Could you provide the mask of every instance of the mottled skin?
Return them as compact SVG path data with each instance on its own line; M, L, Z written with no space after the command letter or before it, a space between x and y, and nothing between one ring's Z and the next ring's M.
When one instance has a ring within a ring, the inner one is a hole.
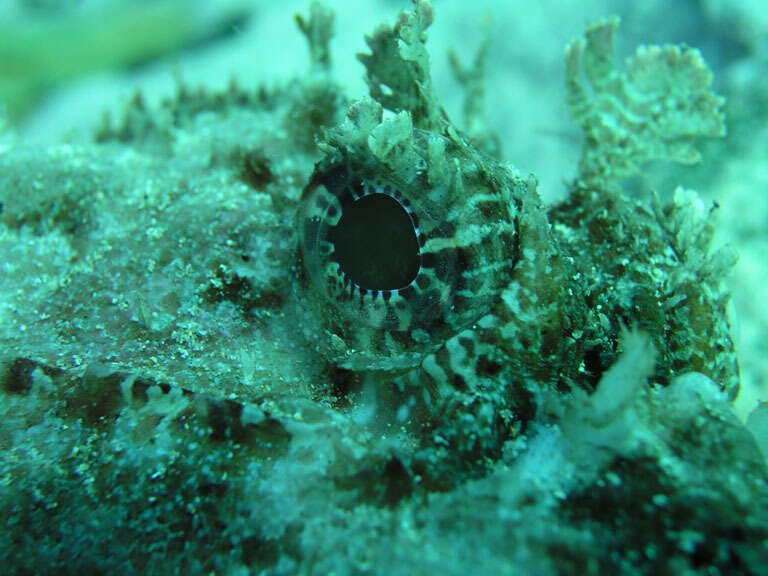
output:
M474 323L491 309L519 260L517 203L514 189L496 190L486 184L490 179L489 165L478 154L455 156L460 185L454 184L451 178L442 178L443 182L431 182L427 145L436 142L457 152L471 149L459 142L446 145L447 139L421 131L409 142L427 169L420 172L402 175L376 159L370 151L347 148L331 155L332 161L320 164L304 194L302 211L298 225L303 269L308 272L303 278L303 298L309 311L316 312L319 321L327 324L327 341L339 339L346 344L343 350L328 349L329 359L348 369L392 369L419 365L426 354L443 345L445 341ZM361 194L367 183L389 192L411 212L418 228L419 269L415 279L397 289L369 290L360 287L351 279L340 276L338 263L333 260L334 245L322 237L331 227L336 226L343 211L340 203L355 202L345 197ZM327 313L328 304L339 312L335 316ZM516 185L511 179L505 186Z
M307 334L334 364L358 372L383 398L396 393L381 404L401 406L398 421L409 425L423 440L429 462L446 455L455 469L470 467L498 454L503 442L520 431L542 406L577 386L590 391L605 368L615 359L619 332L626 326L638 324L652 335L661 353L659 379L684 366L709 374L733 395L738 385L738 371L724 311L727 294L718 287L727 267L708 257L711 224L702 223L690 204L659 206L653 214L626 201L619 187L609 181L574 181L572 197L547 215L537 195L535 177L522 178L513 168L483 154L447 117L432 89L424 40L433 15L428 2L418 1L392 28L380 27L367 41L371 54L361 55L372 96L380 105L362 102L352 107L344 124L329 131L320 145L326 153L304 193L299 216L300 300L313 322ZM344 206L354 203L371 182L396 195L410 213L419 239L419 273L410 283L395 290L373 291L360 288L343 272L328 231L338 225ZM614 30L616 21L608 21L588 33L587 56L612 49L612 42L594 43L595 30ZM687 255L680 245L679 221L691 221L700 228ZM631 287L629 296L614 288L626 269ZM604 229L599 225L606 211L621 222ZM659 288L652 279L661 269L671 281ZM381 105L398 114L382 121ZM677 307L682 300L694 308L685 311ZM706 102L721 102L716 96L707 96ZM693 268L702 257L701 271Z
M364 102L353 107L345 123L328 133L326 160L320 162L303 196L297 227L299 235L299 299L310 320L307 336L338 366L358 372L384 398L396 389L399 399L383 402L402 406L398 419L441 453L450 454L460 468L497 454L503 441L516 434L535 411L530 385L545 382L567 391L575 381L580 345L571 328L584 320L568 260L560 255L536 192L535 178L523 179L511 168L481 153L451 125L441 121L434 130L415 128L394 120L382 120L381 106ZM338 225L344 208L361 199L370 182L393 195L411 215L419 239L419 272L410 283L395 290L370 290L356 285L334 256L331 229ZM396 140L396 146L378 146L377 140Z
M136 98L118 129L105 126L93 147L28 150L11 144L0 156L0 246L10 256L4 264L0 359L0 516L9 518L0 546L21 573L318 573L371 572L399 557L408 575L431 547L439 562L429 574L456 571L454 552L486 562L486 538L499 549L501 573L533 549L567 573L621 572L613 567L653 549L662 563L694 534L711 534L708 546L682 551L699 568L707 550L732 568L748 556L751 544L766 541L760 514L744 525L765 472L742 426L723 418L727 405L690 402L698 386L737 390L738 372L724 308L728 293L720 286L731 258L711 253L712 213L692 192L680 190L668 201L643 202L626 197L619 182L598 178L575 181L564 203L542 207L535 179L486 154L490 138L465 135L449 121L431 88L424 34L433 12L423 0L391 27L382 27L367 41L373 53L362 56L373 99L349 105L330 76L327 46L314 45L311 77L275 90L180 91L177 98L152 111ZM410 251L381 284L365 268L368 245L348 246L341 231L350 224L363 238L367 225L413 236ZM331 17L319 7L299 26L313 43L328 43ZM649 341L614 369L625 325L641 328ZM397 226L381 228L361 206L373 197ZM679 373L693 370L689 389L672 394ZM697 454L690 488L679 471ZM631 448L639 438L647 447L639 453L612 452ZM632 375L638 363L652 376ZM435 530L446 546L433 547Z
M375 427L405 430L410 450L397 456L430 485L446 485L460 481L459 471L478 471L500 454L504 441L519 434L533 418L556 420L562 401L575 389L591 390L616 357L620 330L637 323L650 335L660 354L656 380L664 385L675 371L696 368L735 392L739 375L724 313L727 294L718 288L724 270L706 258L712 225L688 216L688 206L666 205L653 210L625 199L618 186L595 181L574 183L570 199L547 212L537 195L537 180L484 153L449 120L432 89L425 40L432 13L428 3L419 2L392 27L382 26L367 40L372 53L361 56L373 99L347 105L330 76L327 47L314 46L311 78L289 90L245 94L234 85L224 95L181 90L177 99L161 111L150 111L136 99L118 130L104 128L98 140L127 143L139 150L175 155L174 133L195 128L198 116L227 118L240 107L256 111L283 125L287 134L245 145L239 139L232 148L211 146L208 172L224 169L229 178L244 179L255 192L237 191L242 207L258 200L271 206L268 212L252 212L260 227L244 226L241 234L220 226L209 229L226 250L203 261L192 251L185 263L200 276L200 306L207 310L220 302L242 313L241 331L259 320L251 311L264 305L264 294L277 294L272 331L285 328L280 309L299 322L291 336L302 349L305 369L281 410L274 400L284 394L267 370L260 390L239 385L249 374L225 341L217 356L193 358L208 367L203 372L184 361L200 329L178 330L170 336L181 339L179 350L170 348L168 364L138 380L165 392L182 388L195 395L205 423L208 413L232 417L227 429L243 429L253 425L240 417L258 412L280 413L279 420L293 417L292 402L334 406L343 415L370 403L376 415ZM368 194L386 195L408 216L417 247L415 276L399 286L358 286L343 270L329 231L339 225L344 209ZM123 368L146 374L168 339L139 301L139 339L147 334L155 352ZM328 43L330 16L319 8L302 26L311 43ZM242 258L268 263L271 279L237 273L239 262L226 259L235 245ZM123 388L126 377L105 379L100 394L115 394L117 406L137 400ZM279 174L282 156L271 158L267 150L296 156L305 173ZM4 220L15 227L24 224L24 211L8 200ZM675 223L697 221L696 241L688 242ZM239 222L241 210L221 207L215 220ZM232 409L205 409L225 394ZM97 348L87 362L101 362L110 355ZM113 335L118 342L133 345L130 333ZM279 103L286 105L283 118L274 120ZM190 306L188 323L194 327L198 316ZM10 357L8 367L32 360ZM195 243L172 228L188 246ZM191 218L197 209L189 207L183 218ZM186 182L175 192L181 201ZM67 209L71 221L79 212Z

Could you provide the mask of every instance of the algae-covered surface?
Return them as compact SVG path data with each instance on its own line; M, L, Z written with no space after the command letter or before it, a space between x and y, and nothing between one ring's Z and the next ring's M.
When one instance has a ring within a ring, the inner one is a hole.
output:
M553 3L440 2L222 3L212 10L205 2L17 2L2 13L0 92L9 112L0 129L0 561L7 574L763 574L768 563L768 423L767 268L768 102L764 21L759 3L579 3L578 10ZM105 31L134 30L100 50ZM121 106L112 98L126 86Z

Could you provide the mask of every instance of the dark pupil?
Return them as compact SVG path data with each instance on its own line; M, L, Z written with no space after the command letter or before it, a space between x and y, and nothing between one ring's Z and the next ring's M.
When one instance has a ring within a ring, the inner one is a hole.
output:
M412 282L419 270L419 256L417 238L409 215L396 199L384 194L370 194L343 207L342 215L337 225L329 230L329 239L334 247L333 258L339 263L345 274L361 288L375 290L389 290L403 288Z

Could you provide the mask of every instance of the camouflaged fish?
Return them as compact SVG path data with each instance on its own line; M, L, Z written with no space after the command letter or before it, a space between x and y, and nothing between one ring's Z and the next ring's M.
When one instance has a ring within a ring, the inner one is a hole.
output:
M135 99L121 127L100 131L97 169L63 149L50 154L50 172L6 171L17 185L43 191L75 175L79 180L64 193L39 194L31 205L8 196L2 218L8 228L86 237L99 225L94 202L119 201L138 223L133 233L122 229L86 254L77 253L88 241L68 242L60 279L46 308L35 312L40 340L53 329L63 334L47 354L16 329L4 357L7 392L59 389L51 398L70 416L92 423L119 421L125 410L149 410L149 422L174 420L183 436L192 419L213 438L227 438L270 448L275 437L284 446L309 417L329 435L342 424L367 447L369 459L350 466L341 476L358 477L363 469L396 469L409 486L441 487L457 483L465 472L478 473L533 419L557 418L559 401L580 390L589 392L616 357L623 327L636 325L649 333L659 353L656 378L662 385L678 370L702 371L734 395L739 377L724 311L728 297L719 284L732 262L726 253L709 254L712 225L708 213L690 192L647 206L621 194L618 177L648 158L690 159L692 131L659 133L643 106L676 100L653 82L643 86L642 70L655 69L689 79L686 93L697 101L691 112L710 118L705 135L717 135L723 122L702 61L689 51L643 51L629 77L610 66L616 20L599 23L568 49L569 105L588 135L581 175L565 203L546 209L537 195L537 181L491 155L493 135L465 134L447 118L432 88L425 42L432 15L430 3L420 0L392 26L383 26L366 39L371 52L361 56L372 98L348 105L331 78L329 50L332 14L314 4L310 19L297 19L310 44L313 64L309 79L292 87L250 94L233 85L223 95L181 90L177 100L154 112ZM615 106L627 106L643 131L635 142L614 140L610 128L625 118ZM374 430L386 439L396 429L409 439L397 448L371 440ZM148 287L133 299L124 296L124 277ZM111 150L116 143L141 151L144 164L132 169L136 157ZM46 320L81 315L92 324L46 324ZM176 408L151 409L159 397L173 392ZM124 245L135 263L109 256ZM92 293L93 308L85 310L77 294ZM358 416L361 405L374 407L374 417ZM145 190L144 194L122 196L113 190ZM147 235L135 251L132 234ZM84 351L77 341L95 342Z
M596 298L613 290L588 279L600 266L586 256L604 244L573 219L573 206L567 203L547 215L538 200L535 177L522 177L515 169L485 153L480 144L451 124L432 89L423 41L433 16L428 2L414 2L414 10L403 14L394 28L383 27L366 39L372 53L359 56L367 69L367 80L373 100L353 104L343 124L328 131L320 143L327 157L317 164L299 209L300 298L314 326L307 334L334 364L364 374L383 397L394 387L427 444L438 443L466 463L492 455L534 415L541 385L566 394L575 387L590 389L595 378L611 361L622 325L649 326L637 308L631 316L617 310L616 303L595 305ZM590 30L586 59L588 67L594 52L611 49L617 20L609 20ZM586 48L577 41L571 48L573 65L569 79L575 95L583 93L578 59ZM731 389L736 383L733 357L719 369ZM723 347L731 347L726 327L711 326ZM567 219L569 230L556 239L550 225ZM610 188L608 183L594 180L574 186L574 194L582 187ZM608 249L620 253L623 242L610 238ZM714 121L708 135L722 134L722 125ZM613 334L595 338L597 324ZM716 113L720 100L703 97ZM588 69L589 80L599 89L598 77ZM634 228L649 227L636 217ZM395 114L383 119L382 107ZM598 192L595 203L607 199Z
M714 211L691 190L642 202L625 193L622 180L649 159L695 160L694 136L723 134L722 100L710 91L711 76L695 49L641 48L622 71L612 57L616 19L597 23L566 50L568 106L585 135L580 173L563 202L546 208L539 199L536 180L498 159L498 138L483 121L473 100L465 133L446 116L432 88L425 41L433 10L426 0L415 0L413 8L366 39L371 52L361 56L372 98L350 104L333 80L328 45L332 36L332 13L317 4L297 23L309 41L312 66L306 79L252 92L233 84L221 94L180 86L178 96L154 109L135 97L120 124L105 123L92 145L33 148L0 134L0 253L4 254L0 308L0 489L0 516L9 518L0 540L24 573L125 571L198 573L260 571L275 574L333 572L337 550L347 550L367 572L372 538L400 534L422 553L425 545L411 524L443 523L428 513L419 520L410 506L433 500L431 492L456 489L524 449L526 426L555 429L570 404L589 395L620 353L624 328L637 327L647 334L655 353L654 385L665 386L680 372L702 372L689 382L715 382L732 397L738 388L738 371L725 310L729 294L721 285L734 259L728 250L711 251ZM583 539L546 542L551 557L591 555ZM480 76L453 63L469 98L480 98ZM659 466L650 458L632 473L657 479ZM625 491L605 515L623 523ZM114 533L129 544L116 548Z

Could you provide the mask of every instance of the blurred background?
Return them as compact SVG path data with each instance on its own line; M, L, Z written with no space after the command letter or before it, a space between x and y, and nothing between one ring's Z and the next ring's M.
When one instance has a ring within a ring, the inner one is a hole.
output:
M524 172L536 172L545 201L552 202L565 195L567 181L575 176L581 135L569 122L564 95L563 51L568 42L599 16L620 15L619 58L630 56L637 44L683 43L699 48L715 73L716 90L727 97L728 138L702 144L704 163L696 167L655 166L626 185L640 196L655 188L662 197L669 197L678 185L696 189L706 201L719 203L717 244L732 243L742 255L730 284L734 294L731 312L744 384L736 406L742 418L761 400L768 401L768 13L762 0L584 0L578 2L503 0L433 0L437 17L429 39L436 88L452 118L461 122L462 93L448 66L449 49L468 65L488 32L492 40L487 77L488 118L502 138L503 156ZM150 105L174 94L180 80L190 87L224 88L234 76L242 87L279 84L306 72L308 65L307 47L295 24L293 14L308 12L308 0L0 0L0 104L4 107L8 125L26 142L43 145L56 142L87 142L107 110L116 116L138 89ZM352 99L366 94L362 66L354 55L365 50L364 35L411 4L408 0L327 0L336 12L336 36L332 44L333 73Z

